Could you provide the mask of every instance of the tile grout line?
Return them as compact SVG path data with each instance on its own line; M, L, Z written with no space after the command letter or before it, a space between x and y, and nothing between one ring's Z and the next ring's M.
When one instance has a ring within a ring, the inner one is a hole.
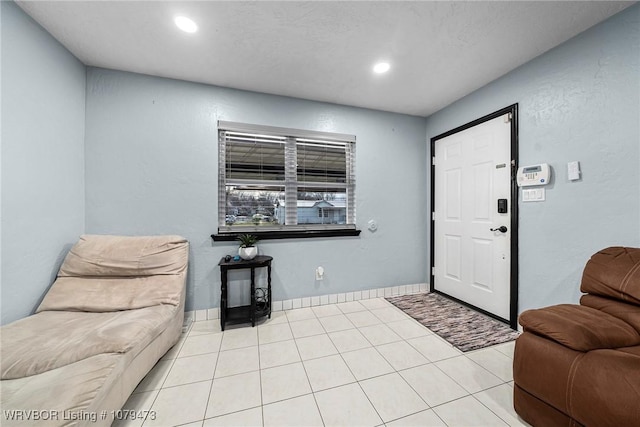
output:
M258 364L258 371L260 391L260 405L261 421L263 427L265 422L264 411L263 388L262 379L262 370L260 350L260 330L256 327L257 342Z
M379 351L375 345L373 347L380 356L390 365L394 372L396 374L401 378L404 383L408 385L408 386L418 397L421 401L425 403L427 410L431 409L431 407L428 402L425 401L425 400L402 375L400 370L396 369L383 354ZM428 364L433 363L429 359L416 349L415 350L424 357L427 362L426 364L422 364L414 367L405 369L405 370L412 369L419 366L424 366ZM399 335L398 335L401 339L401 341L396 341L398 342L402 342L402 341L414 348L411 344L407 342L408 341ZM400 418L406 418L404 417L412 415L414 414L410 414ZM386 424L387 422L383 420L383 423ZM388 303L389 303L386 299L382 298ZM367 338L365 335L365 339L366 339L371 343ZM423 411L419 411L415 413L422 412ZM392 420L388 422L390 422L396 420ZM372 405L373 407L373 403L371 401ZM377 377L373 377L371 378L375 378ZM363 391L364 393L364 388ZM366 396L366 391L365 394Z
M357 300L336 303L320 304L325 306L332 305L338 306L342 304L357 303L365 309L346 313L339 307L340 313L328 316L319 316L312 308L316 306L300 307L296 309L287 310L283 310L286 322L289 328L299 358L299 362L294 362L273 366L271 368L301 363L305 372L306 378L311 390L310 393L279 400L271 403L281 402L304 396L310 394L313 396L315 404L323 424L325 424L318 402L315 395L320 392L337 388L352 384L353 382L316 391L313 390L308 372L305 365L305 360L302 359L297 340L304 338L309 338L321 335L326 335L335 347L335 343L327 329L320 319L330 317L336 317L339 315L345 316L347 320L353 327L345 330L332 331L339 332L349 330L355 330L360 333L369 344L384 361L392 368L392 372L378 375L368 378L362 380L358 380L344 358L342 352L336 348L341 359L351 374L354 378L360 389L365 395L370 404L383 423L396 421L419 413L424 411L419 411L388 421L384 421L377 409L364 390L360 382L380 377L394 373L399 374L405 384L406 383L426 405L428 410L432 410L435 415L444 422L440 417L433 409L441 406L464 398L468 396L472 396L482 406L487 409L499 419L507 424L509 423L492 410L476 397L477 394L499 387L506 384L508 385L510 381L506 381L468 356L463 352L458 355L444 358L433 362L423 354L413 345L409 342L409 338L404 338L392 330L400 339L389 343L384 343L379 345L403 342L409 345L428 361L425 363L400 370L396 369L378 349L367 336L362 333L361 328L370 326L383 325L387 326L388 323L400 322L410 320L417 323L428 331L434 335L438 336L421 324L388 302L384 297L373 297L366 300L371 300L380 299L386 302L387 307L378 307L371 309ZM437 369L459 386L467 393L466 395L431 407L413 387L406 380L401 373L414 368L447 360L464 355L466 359L470 360L473 364L500 380L500 384L495 385L487 388L482 389L474 393L470 392L461 384L436 365ZM307 336L295 337L291 328L291 322L310 320L315 319L320 325L324 332L319 334L314 334ZM168 373L163 380L151 404L150 408L155 404L160 392L163 390L182 385L191 384L205 381L195 381L191 383L181 384L169 387L164 386L172 370L185 343L187 338L191 337L192 328L191 326L186 333L185 339L182 342L175 358L169 359L171 362ZM357 312L368 312L381 322L371 325L359 327L352 323L347 314ZM373 312L372 310L386 308L391 305L398 311L402 312L408 318L386 322ZM262 345L260 342L260 331L259 327L256 331L258 341L257 345L258 357L258 371L260 383L260 405L263 426L265 422L264 415L264 408L262 376L261 375L263 369L262 364L260 350ZM306 319L302 319L291 321L285 312L306 308L311 310L313 317ZM206 413L213 389L213 382L215 379L215 373L219 359L220 354L223 350L221 349L223 340L225 335L223 330L223 336L218 347L214 369L214 377L209 390L209 394L205 408L205 413L201 421L203 425L206 419ZM224 416L246 410L256 408L254 407L219 415ZM315 360L322 358L333 356L332 355L309 358L308 361ZM253 346L247 346L230 349L235 350L249 348ZM264 344L274 344L279 342L288 341L288 339L280 341L275 341ZM498 350L505 357L512 359L509 355ZM348 352L355 352L363 349L348 350ZM227 377L244 374L244 372L232 375L228 375ZM209 335L208 333L204 333L193 336ZM507 343L500 343L496 345L504 345ZM145 419L142 424L147 423ZM199 354L190 356L200 356ZM257 328L261 325L256 325ZM451 344L445 341L449 345ZM482 349L478 349L480 352Z
M495 388L499 387L506 384L507 383L505 383L492 387L488 389L482 390L476 393L470 395L474 398L482 405L486 408L507 425L510 425L510 423L490 408L477 398L475 395L486 391Z
M505 381L489 370L472 359L463 352L462 351L462 355L455 356L448 358L442 359L432 363L442 362L440 361L450 360L454 358L463 356L464 357L475 365L477 366L487 373L501 381L502 383L506 383L508 381ZM436 365L444 374L448 376L457 383L464 389L466 390L462 384L459 384L455 379L451 377L445 372ZM493 388L494 386L490 387L488 388ZM479 391L483 391L485 389L483 389Z
M496 378L501 381L501 383L486 389L483 389L477 392L476 393L480 393L486 390L500 386L507 383L499 377L492 372L482 366L469 357L463 352L459 355L447 358L441 359L437 361L430 361L430 359L423 354L414 346L405 339L404 341L408 344L429 361L429 363L417 366L424 366L428 364L433 364L436 368L453 381L461 387L467 394L461 397L447 402L443 402L442 404L433 406L433 407L428 404L416 390L412 387L400 373L401 372L394 368L394 371L400 375L403 380L418 396L427 406L428 408L432 410L437 407L463 398L469 396L473 396L474 399L484 407L487 409L497 417L504 422L506 422L505 420L489 408L482 402L474 396L475 393L471 393L461 384L441 369L436 363L441 361L453 359L453 358L462 356L469 360L473 363L478 366L485 371ZM434 410L434 414L444 422L435 411ZM417 320L412 318L408 316L413 321L417 322ZM406 370L415 368L415 367L404 369ZM422 326L429 330L430 329L423 325ZM445 341L447 345L451 345L451 344ZM433 335L438 335L431 331ZM380 355L384 358L384 355ZM396 307L397 311L399 309ZM377 350L375 346L373 347ZM403 312L405 315L407 314ZM375 313L373 313L375 317Z
M435 406L431 409L434 409L451 403L457 401L464 399L468 397L471 397L482 406L488 410L494 415L501 421L505 423L508 427L510 424L492 410L485 405L478 399L475 396L475 394L483 392L487 390L482 390L476 393L472 394L471 393L452 400ZM502 384L489 388L490 389L503 385ZM438 414L434 410L434 413Z
M485 389L482 389L477 392L473 393L469 392L466 388L455 379L449 375L438 366L437 366L436 362L432 362L433 365L446 376L460 386L467 394L458 398L433 406L432 409L470 396L472 397L479 403L493 414L499 419L509 425L509 423L504 420L497 414L478 399L475 396L475 394L480 393L493 388L498 387L507 383L483 367L478 364L470 358L463 353L462 356L463 356L481 368L500 380L502 383ZM440 360L436 361L439 362L445 360L449 360L453 358L453 357L445 359ZM459 355L454 357L460 357Z
M323 426L327 426L323 416L316 398L315 393L311 384L310 378L300 352L296 338L294 335L293 339L295 347L296 345L296 350L300 359L300 363L301 363L311 390L311 393ZM313 310L310 310L315 314L317 319L317 316ZM321 323L321 325L324 330L324 327ZM288 322L288 316L287 319ZM293 336L293 330L292 333Z
M345 365L353 377L356 381L355 382L364 395L371 406L374 410L376 414L383 423L380 425L385 425L385 422L368 395L367 394L360 383L360 380L356 376L347 362L343 357L343 353L338 349L338 354ZM372 344L365 335L360 332L358 326L354 325L355 329L360 333L369 344ZM360 303L368 312L369 310L367 307ZM333 341L329 335L329 339L333 342ZM343 313L345 316L346 318L346 313ZM352 351L358 351L357 349ZM383 358L385 361L387 360Z
M218 347L218 351L216 356L216 360L209 389L209 393L205 407L202 421L202 425L204 425L204 422L207 418L207 412L209 407L209 403L211 399L213 391L213 387L215 378L215 374L218 367L218 362L220 355L221 350L222 342L224 338L224 331L221 331L222 336L220 340L220 343Z
M464 352L465 357L483 369L488 372L492 375L496 377L504 383L505 383L512 380L510 380L506 381L495 373L490 370L476 361L465 353ZM483 348L478 351L487 350L494 350L490 348L492 347L487 347Z
M149 412L153 408L161 392L164 388L164 384L172 370L176 360L178 359L178 356L191 331L191 327L190 325L185 334L185 338L186 339L182 340L182 332L178 342L174 346L180 343L180 346L176 353L176 357L168 360L171 360L169 369L167 373L159 387L155 396L149 407ZM147 421L148 413L147 413L141 425L143 427ZM155 389L151 391L156 391Z
M387 421L385 421L367 393L366 392L361 384L361 380L358 379L346 361L343 356L343 352L339 351L339 355L355 379L358 386L382 422L382 425L386 425ZM398 374L402 380L406 382L406 381L389 362L379 351L376 347L360 330L360 328L354 325L356 329L372 347L385 362L393 369L394 373ZM372 313L370 309L362 304L367 311L379 320L383 321L373 313ZM369 378L364 379L366 380L380 377L390 374L382 374ZM424 400L420 395L416 393L420 399L424 402ZM425 402L428 409L429 405ZM352 351L358 351L357 349Z

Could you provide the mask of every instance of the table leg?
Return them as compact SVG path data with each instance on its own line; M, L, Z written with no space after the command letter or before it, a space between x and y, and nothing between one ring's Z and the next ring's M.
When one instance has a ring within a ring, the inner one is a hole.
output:
M267 266L268 277L267 278L267 285L268 285L267 289L268 297L268 317L270 320L271 316L271 307L272 307L271 303L272 299L271 288L271 263L269 262Z
M251 305L250 313L252 325L253 328L255 326L256 308L255 284L255 268L251 267L251 289L250 291L251 293L250 297Z
M227 273L226 269L221 269L221 288L220 311L220 321L221 329L223 332L225 328L226 314L226 310L227 288Z

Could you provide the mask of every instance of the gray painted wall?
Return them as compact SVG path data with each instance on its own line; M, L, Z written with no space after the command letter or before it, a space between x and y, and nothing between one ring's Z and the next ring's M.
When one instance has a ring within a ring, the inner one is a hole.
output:
M4 324L31 314L54 279L62 259L72 244L84 230L84 148L85 68L80 62L12 2L1 1L1 7L2 114L2 149L1 168L2 230L1 317Z
M188 310L219 306L218 258L237 249L233 243L212 243L209 235L217 230L216 120L225 120L357 134L357 223L364 233L358 238L261 241L261 251L274 256L274 299L285 299L426 281L428 265L427 146L423 140L518 101L520 108L520 164L550 162L557 173L553 184L547 187L547 202L521 204L520 233L520 310L556 303L577 301L581 268L591 253L609 244L640 245L640 192L639 23L640 5L629 9L430 117L426 119L253 93L100 69L87 70L85 122L85 67L12 3L1 1L2 43L2 285L2 324L30 314L50 284L65 253L81 232L133 234L181 233L192 242ZM581 161L584 179L572 183L566 179L565 164L573 159ZM326 268L325 281L315 282L312 273L318 264ZM366 230L366 222L373 217L381 225L375 234Z
M425 119L416 117L293 99L90 67L87 74L86 137L86 229L87 233L150 234L176 233L185 236L191 243L187 309L201 309L219 306L220 273L217 264L223 255L237 253L236 242L212 242L210 235L217 232L217 120L223 120L357 135L356 162L357 224L363 231L360 237L263 241L259 243L260 252L274 256L273 295L275 300L280 300L397 285L424 283L427 270L427 214ZM316 283L313 272L318 265L325 268L325 280ZM378 220L379 228L374 234L365 229L369 219ZM232 288L232 304L238 303L241 293ZM235 272L235 277L243 280L243 272Z
M520 166L546 162L552 166L555 176L552 184L546 187L546 201L538 203L520 203L519 257L520 271L520 288L519 311L559 303L578 302L579 284L584 264L595 251L611 245L640 246L640 4L626 10L431 116L427 119L427 139L514 103L519 103L519 130ZM571 182L567 179L566 163L579 160L583 174L581 181Z

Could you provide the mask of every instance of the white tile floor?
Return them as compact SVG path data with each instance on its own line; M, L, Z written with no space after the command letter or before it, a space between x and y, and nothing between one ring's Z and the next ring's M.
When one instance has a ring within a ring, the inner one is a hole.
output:
M382 298L377 298L275 312L254 328L249 325L231 325L222 333L218 320L194 322L176 346L167 353L136 389L124 409L149 412L155 419L117 422L118 426L398 426L481 426L528 425L515 414L512 405L512 370L513 342L466 353L462 353Z

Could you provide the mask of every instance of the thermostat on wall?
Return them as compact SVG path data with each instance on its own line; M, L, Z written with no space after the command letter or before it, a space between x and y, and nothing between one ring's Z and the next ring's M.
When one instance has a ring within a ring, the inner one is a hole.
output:
M517 184L519 187L547 185L550 181L551 173L551 167L546 163L523 167L518 168L517 175Z

